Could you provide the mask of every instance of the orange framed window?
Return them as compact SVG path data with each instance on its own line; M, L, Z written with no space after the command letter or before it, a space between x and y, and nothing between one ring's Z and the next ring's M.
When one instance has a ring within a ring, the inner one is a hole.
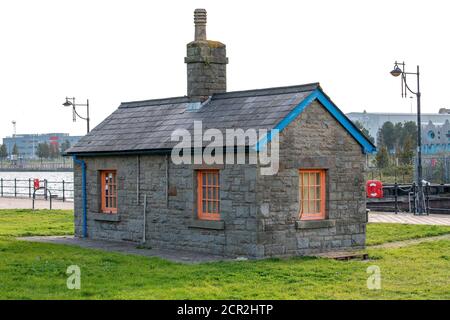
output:
M219 170L198 170L197 173L197 198L198 218L205 220L220 220L220 200L219 195L220 189L219 174Z
M319 169L307 169L299 171L299 188L300 210L300 220L316 220L325 219L325 181L325 170Z
M105 170L101 172L101 212L111 214L117 213L117 176L115 170Z

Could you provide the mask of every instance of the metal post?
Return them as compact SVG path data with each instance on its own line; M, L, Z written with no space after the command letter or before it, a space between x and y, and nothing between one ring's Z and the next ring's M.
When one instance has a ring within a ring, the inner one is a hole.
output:
M415 182L413 182L412 187L413 196L412 211L415 216L416 214L416 208L417 210L416 203L416 197L417 195L416 190L416 186Z
M45 200L48 200L47 193L47 179L44 179L44 186Z
M17 197L17 180L15 177L14 182L14 197Z
M421 138L421 100L420 83L420 79L419 66L417 66L417 129L418 127L417 136L417 156L418 160L417 167L417 174L418 196L418 201L417 212L419 215L424 213L423 202L423 197L422 174L422 156L421 145L422 147Z
M0 185L1 195L3 198L3 178L0 179Z
M62 180L62 190L63 195L62 197L64 203L65 201L65 182L66 181Z
M394 191L395 207L395 214L398 214L398 186L397 182L395 182L394 187Z
M29 177L28 182L29 196L30 199L31 197L31 180Z
M87 121L86 119L87 123L87 133L91 132L90 131L90 124L89 109L89 99L87 99L87 119L86 117Z
M430 185L431 184L427 183L425 189L425 199L426 199L425 203L425 207L427 215L431 212L429 212L430 208L429 201L430 189Z

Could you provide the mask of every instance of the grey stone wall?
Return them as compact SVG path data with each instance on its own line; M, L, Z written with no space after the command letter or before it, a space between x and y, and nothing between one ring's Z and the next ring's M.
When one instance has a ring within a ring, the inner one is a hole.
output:
M138 156L104 157L85 157L80 159L85 160L87 165L88 212L88 238L140 242L143 238L143 207L144 195L147 195L146 245L161 248L190 250L228 256L256 256L256 243L257 215L255 187L256 179L256 165L220 165L220 206L222 223L215 222L199 224L196 215L196 170L204 167L191 165L174 165L162 155L140 156L140 169L138 170ZM99 172L106 169L116 169L118 180L118 215L100 214L100 189ZM75 166L75 211L76 235L82 237L81 167ZM168 164L168 186L166 175L166 164ZM138 197L138 171L139 173L139 202Z
M365 207L364 181L363 177L365 158L360 146L334 118L329 114L319 102L315 101L294 121L280 134L280 166L278 174L274 176L262 176L258 173L257 182L258 224L258 250L262 256L304 255L319 252L355 248L363 248L365 244L366 218ZM299 217L299 169L310 169L313 168L326 169L326 221L298 223Z

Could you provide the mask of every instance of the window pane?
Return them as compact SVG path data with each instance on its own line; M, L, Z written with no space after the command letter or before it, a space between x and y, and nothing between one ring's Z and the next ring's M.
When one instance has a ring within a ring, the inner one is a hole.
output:
M213 199L213 188L209 187L208 190L208 199Z
M316 185L318 185L318 187L321 183L321 178L320 180L321 175L322 174L318 173L316 175Z
M208 185L213 185L213 175L212 173L208 173Z
M309 187L309 200L313 200L316 199L315 191L315 187Z
M203 185L206 185L206 174L200 173L202 176Z
M316 199L321 199L321 187L316 187Z
M303 189L303 196L302 198L304 201L308 199L308 189L309 188L305 187Z
M206 212L206 200L203 201L203 206L202 211L205 212Z
M211 213L212 211L212 202L210 201L208 201L208 213Z

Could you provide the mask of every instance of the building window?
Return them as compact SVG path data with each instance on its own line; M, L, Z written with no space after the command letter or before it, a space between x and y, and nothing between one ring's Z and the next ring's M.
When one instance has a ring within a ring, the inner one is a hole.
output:
M117 213L117 179L115 170L105 170L101 172L101 212L110 214Z
M205 220L220 220L220 213L219 184L219 170L198 170L197 173L197 200L198 218Z
M299 175L299 187L300 211L299 215L301 220L319 220L325 218L325 170L317 169L309 169L307 170L300 170Z

